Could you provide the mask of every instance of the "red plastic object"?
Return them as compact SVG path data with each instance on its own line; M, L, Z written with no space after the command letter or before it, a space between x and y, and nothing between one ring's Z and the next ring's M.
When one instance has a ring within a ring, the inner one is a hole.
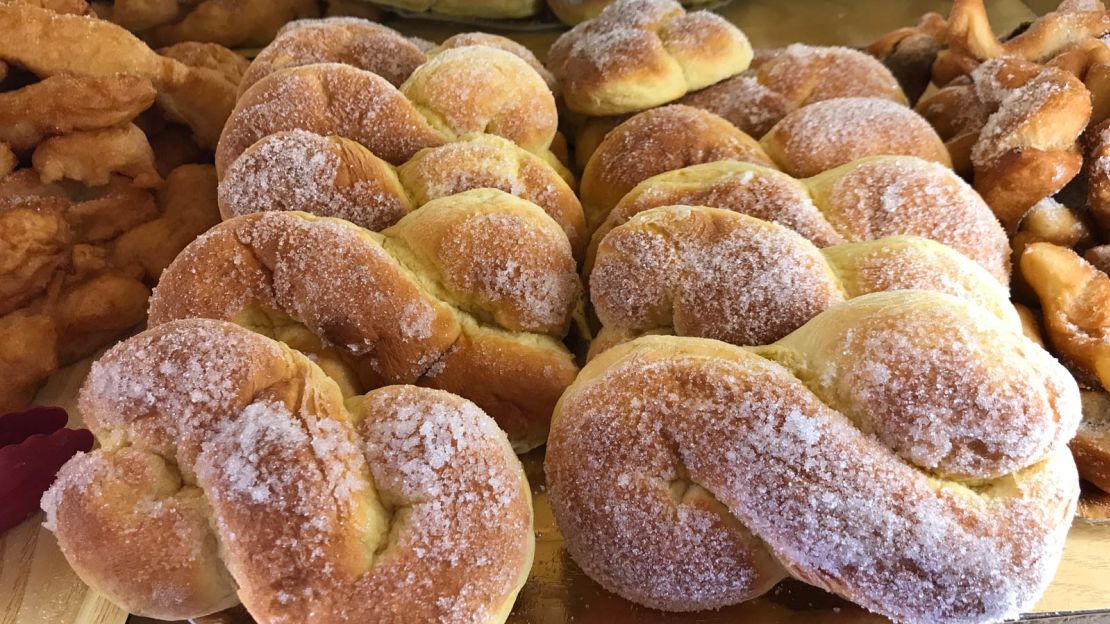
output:
M53 481L57 472L65 462L78 452L91 450L94 436L87 430L64 429L68 417L64 409L55 407L35 407L24 411L0 415L0 533L17 525L39 509L39 499Z

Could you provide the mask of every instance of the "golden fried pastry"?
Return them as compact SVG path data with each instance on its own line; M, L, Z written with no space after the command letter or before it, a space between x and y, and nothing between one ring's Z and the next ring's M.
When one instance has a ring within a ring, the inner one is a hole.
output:
M296 345L298 349L313 354L350 394L393 383L416 383L460 393L492 414L520 452L542 444L553 404L577 371L570 353L555 338L564 336L581 294L574 261L564 231L537 206L499 191L483 188L430 202L378 235L341 220L318 218L302 213L270 212L243 216L224 222L189 246L165 272L150 305L151 326L190 316L230 320Z
M644 180L654 175L692 165L723 160L736 160L774 166L757 141L723 119L703 110L683 105L671 105L643 112L630 118L605 136L583 171L580 192L588 226L592 230L605 220L608 213L627 192Z
M55 13L83 15L88 12L89 6L86 0L0 0L0 4L22 4L47 9Z
M235 100L236 89L222 72L203 67L194 67L156 53L141 41L119 26L89 17L59 14L27 5L0 5L0 59L13 62L42 78L63 74L86 76L106 76L121 73L131 74L149 80L158 91L158 103L171 118L188 124L202 146L213 148Z
M728 210L685 206L667 206L644 211L608 233L600 243L590 278L590 299L603 328L591 350L591 356L616 343L649 333L711 338L739 345L765 345L784 337L824 310L848 298L881 291L914 289L944 292L976 302L1016 328L1021 324L1009 301L1008 290L981 267L953 249L927 239L899 236L833 246L821 250L797 233L785 227Z
M1098 225L1104 235L1110 233L1110 120L1091 127L1087 133L1086 139L1088 146L1086 164L1085 162L1087 189L1087 207L1091 216Z
M217 170L222 174L238 156L261 137L283 130L302 129L325 135L335 135L356 141L384 160L398 166L422 148L436 146L474 132L485 132L505 137L531 152L547 152L557 127L557 113L552 92L527 63L511 53L483 46L470 46L443 51L421 67L398 89L376 74L345 65L329 63L283 69L263 77L242 95L224 130L216 156Z
M521 466L493 421L472 403L442 391L397 385L345 400L338 387L310 359L274 341L231 324L190 319L156 327L112 349L93 368L79 398L82 416L101 441L98 450L72 458L43 499L48 528L55 532L64 555L83 580L130 612L167 619L195 618L241 602L259 622L504 622L531 566L534 547L530 490Z
M944 17L936 13L925 13L916 26L897 29L884 35L867 47L867 53L880 60L892 73L905 91L910 102L915 102L927 88L932 78L932 69L937 56L946 42L948 25Z
M533 202L550 215L565 231L577 258L581 257L587 240L582 209L571 187L544 160L504 139L491 135L474 135L452 143L422 150L396 169L353 140L335 136L326 137L298 129L271 134L250 147L228 169L220 185L221 211L225 218L268 210L292 210L347 220L375 232L393 224L409 212L433 200L476 188L495 188Z
M58 74L16 90L0 92L0 139L17 152L27 151L49 136L76 131L110 128L128 122L154 103L156 92L148 79L123 73L100 76L81 76Z
M212 166L188 166L171 172L156 204L149 190L135 187L129 178L113 175L103 187L74 190L71 184L43 183L33 169L21 169L0 180L0 246L10 252L0 255L0 343L13 346L0 356L0 411L26 406L46 377L58 367L85 357L120 337L145 318L149 290L168 261L197 234L219 220Z
M1092 109L1091 124L1098 124L1110 117L1110 44L1100 38L1082 40L1066 49L1048 61L1047 65L1063 69L1073 74L1084 83L1092 97Z
M912 110L888 99L851 97L820 101L790 113L775 125L761 140L764 150L782 170L796 177L808 177L866 156L883 155L898 155L913 156L951 166L951 161L944 144L927 122Z
M39 174L43 182L50 183L64 178L79 181L88 186L100 186L108 183L111 175L118 174L130 177L136 187L157 187L163 182L154 165L154 155L144 133L132 123L122 127L99 130L79 131L47 139L38 145L32 156L33 167Z
M1110 492L1110 395L1103 391L1082 391L1083 417L1076 435L1069 445L1072 451L1080 476L1104 491Z
M593 234L583 274L589 276L596 247L608 232L639 213L660 206L680 204L714 207L735 211L791 228L818 246L825 247L845 242L862 242L890 236L916 236L931 239L959 251L982 266L1003 285L1008 284L1010 250L1006 234L984 201L961 179L945 166L910 157L875 157L858 160L806 180L796 180L772 169L743 162L716 162L679 169L647 179L625 195Z
M1036 240L1053 243L1060 246L1084 250L1094 242L1094 236L1090 227L1079 213L1052 198L1046 198L1033 206L1019 225L1019 234L1024 233Z
M737 28L718 15L702 11L688 14L675 0L617 0L605 8L597 18L580 24L561 36L548 51L547 66L558 81L567 106L575 112L590 115L611 115L640 111L674 101L689 92L697 90L744 71L752 60L752 49L745 35Z
M1110 277L1092 266L1071 250L1048 243L1034 243L1027 246L1019 262L1023 277L1036 293L1042 307L1047 338L1057 355L1072 367L1083 381L1094 381L1110 389L1110 342L1106 339L1110 331Z
M18 158L7 144L0 142L0 179L12 172L18 164Z
M1011 58L1002 58L982 63L966 78L956 81L918 103L917 109L935 126L948 147L957 171L974 174L975 187L1010 231L1014 230L1031 206L1057 192L1078 173L1082 160L1075 143L1091 115L1091 96L1079 80L1064 70Z
M1041 320L1039 314L1030 308L1019 303L1014 303L1013 306L1019 316L1023 335L1043 348L1047 348L1044 341Z
M1092 247L1086 250L1084 254L1084 259L1096 268L1104 273L1110 274L1110 245L1105 244Z
M1080 396L1074 380L1049 354L976 304L925 290L868 294L828 309L771 347L745 349L701 338L649 336L609 350L588 364L557 405L545 460L548 498L570 554L589 576L626 599L661 610L688 611L717 608L763 595L786 574L839 595L881 615L903 622L988 622L1012 618L1034 605L1055 574L1079 494L1075 466L1066 447L1080 419Z
M1003 42L995 35L989 21L983 0L955 0L949 17L947 39L949 49L940 53L932 76L938 85L943 86L960 76L972 72L982 61L1002 57L1018 58L1038 62L1044 62L1080 42L1103 35L1110 30L1110 14L1101 2L1062 2L1057 10L1043 15L1018 34Z
M132 31L144 31L175 20L181 11L180 3L176 0L105 0L101 1L93 0L93 8L99 16Z
M212 43L194 42L184 42L157 49L158 54L177 60L190 67L208 69L216 72L225 77L227 82L234 86L240 84L244 77L251 62L240 54L226 47Z

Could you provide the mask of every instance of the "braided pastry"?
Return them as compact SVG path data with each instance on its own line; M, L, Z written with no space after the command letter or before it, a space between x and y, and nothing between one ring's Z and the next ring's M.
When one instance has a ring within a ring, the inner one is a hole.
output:
M496 190L481 189L431 201L379 235L340 220L316 218L303 213L265 212L227 220L189 246L165 272L150 304L150 325L192 317L234 321L290 343L294 348L314 354L349 395L392 383L415 383L455 392L475 402L498 421L519 451L528 450L543 442L553 404L577 371L570 353L557 339L565 335L581 291L568 241L559 226L535 205Z
M917 109L935 126L951 152L957 171L974 173L974 185L1009 231L1014 231L1031 206L1057 192L1079 172L1082 159L1075 144L1091 116L1091 95L1079 80L1064 70L1010 58L1002 58L982 63L966 78L956 81L918 103Z
M548 51L548 67L559 83L567 106L575 112L590 115L611 115L645 110L678 99L688 92L700 89L744 71L752 60L752 49L746 37L740 30L720 16L704 11L688 13L675 0L616 0L605 8L597 18L582 23L560 36Z
M661 107L636 115L609 133L595 151L582 174L581 197L588 224L595 229L620 199L636 185L651 176L687 166L723 160L736 160L777 167L797 176L810 176L865 156L880 155L909 155L948 164L948 156L943 144L929 124L909 109L889 100L877 98L839 98L815 103L794 111L778 122L759 144L723 119L701 109L680 105Z
M69 562L85 582L131 612L171 620L199 617L241 602L258 622L504 622L531 565L534 546L529 489L521 467L495 423L471 403L442 391L397 385L345 400L338 387L308 358L273 341L230 324L205 320L184 320L156 327L115 347L94 366L79 398L82 416L101 441L101 449L70 459L43 500L48 522Z
M884 35L867 47L867 53L880 60L894 75L905 91L910 102L916 102L931 82L933 65L942 47L946 42L948 25L944 17L936 13L927 13L921 17L917 26L897 29Z
M416 70L399 90L377 74L346 65L331 63L291 67L270 73L251 86L238 101L224 129L216 154L216 166L222 177L232 162L258 139L281 130L303 129L324 135L337 135L356 141L384 160L397 166L411 158L420 149L439 145L471 133L484 132L502 136L535 153L547 152L555 135L558 117L553 96L541 77L523 60L508 52L485 46L469 46L444 50Z
M590 300L603 327L591 347L591 355L645 333L711 338L739 345L765 345L782 338L824 310L848 298L881 291L917 289L943 292L976 302L1017 329L1021 323L1008 300L1010 294L987 271L951 248L922 238L900 236L833 246L821 250L788 228L732 211L704 207L672 206L646 210L608 233L600 243L590 280Z
M986 622L1013 617L1034 604L1055 573L1079 493L1075 467L1065 445L1080 419L1080 399L1074 380L1049 354L978 306L937 292L902 291L867 295L829 309L769 348L743 349L704 339L649 336L611 349L590 362L560 400L553 421L545 462L548 493L555 516L574 561L606 588L634 602L675 612L714 608L760 596L787 573L900 622Z
M790 228L821 248L849 241L860 242L891 236L917 236L934 240L956 250L978 263L1003 285L1008 284L1010 248L1005 233L985 202L961 179L944 166L910 157L873 157L855 161L806 180L797 180L777 171L748 163L723 161L688 167L649 178L627 193L596 230L587 253L584 274L589 277L597 247L609 232L643 211L662 206L681 204L719 208L742 213Z
M478 188L496 188L530 201L544 209L565 231L577 259L582 257L586 242L585 224L581 206L571 187L544 160L495 135L475 135L446 145L423 149L396 170L355 141L335 136L325 137L299 129L271 134L248 148L227 170L219 185L221 212L225 218L267 210L298 210L321 216L337 217L374 231L386 228L414 209L439 198Z
M722 117L744 132L754 137L762 137L789 112L815 102L842 97L881 97L905 104L906 97L889 71L873 57L850 48L809 46L802 44L793 44L781 49L760 52L749 70L705 88L685 95L675 102L703 109ZM629 117L589 117L578 130L575 148L579 167L584 168L590 156L607 133Z

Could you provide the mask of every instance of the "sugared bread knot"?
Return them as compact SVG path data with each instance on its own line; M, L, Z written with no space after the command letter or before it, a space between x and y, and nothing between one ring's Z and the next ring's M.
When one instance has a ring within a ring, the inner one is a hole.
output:
M472 135L459 141L419 151L401 167L395 168L355 141L337 136L322 136L302 129L271 133L250 147L229 167L219 185L220 208L224 218L264 211L288 210L344 219L375 232L393 224L405 215L432 200L478 188L495 188L529 201L544 209L565 231L577 259L582 257L587 239L582 208L571 187L544 160L505 139L491 135Z
M561 228L536 205L496 190L484 188L431 201L379 235L340 220L320 218L297 212L264 212L234 218L218 226L189 246L167 269L151 301L150 326L182 318L209 318L233 321L279 339L315 357L349 395L393 383L412 383L449 390L474 401L497 420L519 451L532 448L543 442L554 401L577 372L571 355L558 339L564 336L580 301L581 289L569 243Z
M403 36L395 30L367 20L344 17L298 20L285 25L270 44L261 50L251 63L239 87L240 95L263 77L280 69L319 63L341 63L376 73L398 88L427 59L425 50L419 40Z
M600 243L590 280L590 299L603 328L591 348L593 356L616 343L649 333L711 338L743 346L768 344L782 338L824 310L849 298L881 291L918 289L943 292L977 302L1017 330L1021 324L1009 300L1009 293L986 270L954 250L927 239L901 236L833 246L821 250L789 228L731 211L705 207L671 206L646 210L610 232Z
M796 177L808 177L865 156L882 155L897 155L914 156L951 166L951 161L943 142L927 121L908 107L888 99L851 97L824 100L796 110L779 121L761 140L763 148L782 170Z
M761 137L788 113L799 107L828 99L844 97L881 97L905 104L906 97L889 71L874 58L853 49L840 47L818 47L799 44L793 44L782 49L762 51L749 70L683 97L675 102L706 110L720 116L753 137ZM627 116L588 118L578 129L575 146L575 155L580 167L584 167L589 157L606 134L625 120Z
M677 99L689 92L703 88L746 70L752 58L752 48L743 32L718 15L705 11L687 13L675 0L618 0L605 8L597 18L580 24L561 36L548 51L547 65L561 86L566 104L573 111L589 115L612 115L645 110Z
M595 231L588 252L583 274L589 277L596 249L608 232L643 211L662 206L681 204L719 208L746 214L790 228L821 248L848 241L859 242L892 236L916 236L931 239L957 250L983 267L1001 284L1008 285L1010 249L1006 234L984 201L953 171L942 165L910 157L879 156L857 160L805 180L796 180L780 172L750 163L724 161L688 167L648 178L628 193Z
M1064 70L1012 58L1001 58L982 63L967 77L956 81L919 102L917 108L936 128L948 147L958 171L974 174L974 185L1009 230L1014 231L1030 207L1062 189L1080 170L1082 158L1075 144L1091 116L1091 95L1076 77Z
M757 141L716 115L690 106L672 105L643 112L630 118L608 134L591 157L582 175L580 192L588 226L592 230L605 220L608 213L625 194L645 179L664 172L692 165L723 160L736 160L774 166Z
M68 461L43 499L48 523L69 563L84 581L129 612L169 620L196 618L242 602L256 622L293 622L504 622L531 566L534 548L529 488L519 462L493 420L472 403L443 391L396 385L345 400L339 388L310 359L277 342L226 322L185 319L153 328L111 349L92 369L78 399L83 417L102 447Z
M679 102L707 110L723 117L751 136L761 137L784 116L794 109L824 100L847 97L872 97L883 98L906 105L906 97L894 76L875 58L851 48L814 46L793 44L779 50L770 51L746 72L685 96Z
M284 26L273 41L258 53L240 87L240 94L264 76L279 69L318 63L343 63L378 74L399 88L420 65L443 50L476 45L498 48L516 55L529 64L543 78L550 88L555 88L555 80L527 48L505 37L483 33L464 33L450 37L439 46L414 37L407 37L392 29L369 20L350 17L329 17L331 18L297 20Z
M869 294L830 308L771 347L744 349L707 339L649 336L611 349L590 362L559 401L544 463L553 514L575 561L605 588L640 604L672 611L712 609L760 596L787 573L900 622L953 623L1001 621L1032 607L1054 575L1079 494L1075 466L1065 446L1080 418L1079 391L1067 371L1042 349L975 303L924 290Z
M418 68L398 89L379 75L344 64L326 63L281 69L264 76L242 94L223 132L216 155L217 168L221 176L240 154L261 138L278 131L300 129L324 135L335 135L357 141L383 160L398 166L421 149L439 145L473 133L484 132L501 136L534 153L546 153L556 133L558 119L554 98L543 79L523 60L509 52L485 46L468 46L444 50Z

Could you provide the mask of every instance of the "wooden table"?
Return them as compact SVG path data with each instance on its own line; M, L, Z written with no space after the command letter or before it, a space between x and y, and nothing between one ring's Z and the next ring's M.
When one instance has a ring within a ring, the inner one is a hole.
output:
M678 617L640 609L608 595L578 572L571 595L553 596L568 589L544 587L541 566L568 565L542 495L537 497L537 575L525 589L511 623L560 624L567 619L569 602L578 603L573 613L576 622L703 622L746 621L755 624L774 622L863 622L877 619L849 605L831 607L805 594L805 590L789 583L771 596L727 612ZM0 624L124 624L129 615L84 586L62 558L52 534L41 528L41 517L35 517L0 538ZM922 13L932 10L946 13L951 3L931 0L736 0L721 12L742 27L756 47L775 47L798 41L815 44L865 45L884 32L915 22ZM1057 620L1063 612L1068 622L1110 622L1110 526L1077 522L1071 532L1057 577L1028 620ZM1054 6L1057 0L996 0L988 4L995 29L1004 33ZM60 404L76 415L73 399L89 365L85 362L57 373L40 394L38 403ZM435 41L469 29L464 26L392 19L386 23L406 33ZM528 32L504 32L541 54L559 34L556 30ZM547 600L563 601L558 608L532 607ZM540 462L529 460L532 480ZM147 621L140 618L131 618L131 624Z

